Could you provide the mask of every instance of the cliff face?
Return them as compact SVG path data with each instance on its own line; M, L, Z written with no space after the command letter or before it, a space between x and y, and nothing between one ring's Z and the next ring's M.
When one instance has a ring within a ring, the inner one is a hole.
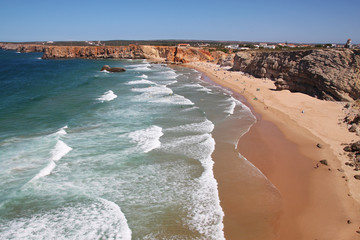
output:
M108 46L110 47L100 46L92 47L70 46L50 46L45 49L44 54L42 58L44 59L63 58L87 58L91 59L102 58L108 58L131 59L138 59L145 58L143 54L137 46L126 46L116 47Z
M9 50L13 50L19 52L25 53L26 52L44 52L47 47L42 45L24 44L5 43L0 43L0 49Z
M44 59L51 58L87 58L92 59L103 58L126 59L150 59L161 62L171 62L184 63L196 61L212 61L213 58L209 52L202 49L189 47L185 48L160 46L152 46L130 45L128 46L123 46L115 47L111 46L91 47L72 47L66 46L62 47L58 46L53 46L46 48L43 57Z
M4 44L0 44L0 48L7 50L15 50L21 52L44 52L43 59L70 58L104 59L106 58L121 59L150 59L159 62L180 63L184 63L200 61L214 61L214 58L209 51L199 48L187 47L163 46L148 46L140 45L118 46L49 46L25 44L12 44L14 43Z
M236 54L232 70L245 72L256 77L264 78L264 77L276 80L275 84L278 90L286 89L295 92L301 92L321 99L341 101L350 101L360 98L360 51L356 50L344 49L338 50L332 49L326 50L290 51L272 52L241 52Z

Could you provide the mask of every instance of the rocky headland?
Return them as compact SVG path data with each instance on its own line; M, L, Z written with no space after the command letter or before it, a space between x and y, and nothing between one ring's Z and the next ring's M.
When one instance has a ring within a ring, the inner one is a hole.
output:
M6 50L14 50L20 52L44 52L42 58L45 59L70 58L102 59L148 59L155 62L168 63L178 63L201 62L214 61L215 59L209 51L201 48L168 46L150 46L140 45L118 46L51 46L27 44L0 43L0 48Z
M8 43L0 43L0 49L7 50L11 50L23 53L32 52L44 52L45 50L48 46L31 44L26 44Z
M277 90L289 90L293 92L301 92L320 99L340 101L351 101L360 98L360 51L347 49L322 49L320 50L284 51L250 51L237 53L234 58L234 64L232 70L246 73L259 78L268 78L274 80Z

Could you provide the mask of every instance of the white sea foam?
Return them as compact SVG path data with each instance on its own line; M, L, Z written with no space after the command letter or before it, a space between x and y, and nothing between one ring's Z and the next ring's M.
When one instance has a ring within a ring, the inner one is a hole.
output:
M212 90L199 84L194 85L198 88L195 90L209 93L213 92L212 91Z
M149 77L145 74L143 74L139 76L140 78L147 79Z
M200 178L194 180L192 184L191 204L187 205L188 214L184 221L188 224L189 228L200 233L201 235L205 236L204 239L211 239L215 240L220 239L224 239L223 225L222 221L224 216L224 213L220 205L220 203L217 186L217 182L213 174L213 162L211 155L215 148L215 141L210 133L189 136L183 137L177 137L168 141L161 146L161 150L166 152L185 155L190 158L196 159L200 162L204 169L204 170ZM211 125L209 122L205 124ZM189 125L184 128L187 129Z
M211 93L212 91L212 90L206 87L199 84L186 84L182 86L185 87L189 87L193 89L195 88L196 91Z
M63 141L59 140L58 141L55 146L55 147L52 151L52 156L51 160L56 161L60 160L60 159L72 150L72 148L65 144Z
M105 208L112 212L112 216L113 214L116 219L117 217L119 222L120 228L119 233L120 233L118 237L121 239L128 240L126 239L131 240L131 236L132 234L131 230L128 225L127 220L123 212L122 212L120 207L115 203L111 201L101 198L98 199L103 203Z
M175 71L172 70L168 71L162 72L162 75L166 77L168 79L174 79L179 76Z
M192 195L192 200L194 205L188 205L188 215L186 221L189 225L190 229L197 231L206 237L205 239L217 240L221 240L225 239L223 230L224 226L222 222L224 215L224 213L220 205L219 194L218 195L217 182L214 177L212 168L213 162L210 156L202 160L202 164L206 166L204 171L200 178L196 180L195 191Z
M31 181L41 178L50 174L56 166L55 162L51 160L48 165L44 168L34 177L29 181Z
M115 94L114 93L112 90L110 90L106 92L98 98L96 99L102 102L114 100L116 97L117 99L117 95Z
M242 103L243 102L238 101L237 104L240 105L241 105L242 111L246 112L252 115L252 116L256 121L256 117L252 114L252 112L249 107Z
M226 105L224 109L224 112L228 114L229 115L233 115L234 113L235 108L239 105L247 107L244 105L238 100L231 96L227 99L226 104Z
M174 104L179 105L194 105L194 103L190 100L180 95L176 94L175 95L171 89L165 86L161 85L155 85L157 86L153 86L145 88L133 88L132 91L137 92L141 92L142 94L133 98L133 101L144 101L154 103Z
M163 135L162 128L157 126L153 126L146 129L136 131L129 134L129 136L132 140L135 143L146 153L152 151L152 150L160 147L161 146L160 137Z
M65 135L68 133L64 130L68 128L68 126L67 125L63 127L58 130L55 134L58 135Z
M206 133L206 134L186 136L184 137L177 137L173 139L168 139L167 142L162 144L161 149L166 152L179 154L184 155L190 158L199 159L199 160L205 158L211 154L213 150L215 143L210 133Z
M125 216L118 205L105 199L100 198L91 202L58 208L34 215L30 217L24 217L18 218L0 225L1 239L59 239L63 240L68 239L105 239L130 240L132 233L127 223Z
M148 80L142 79L140 80L136 80L127 82L126 84L129 85L134 85L147 84L152 85L156 83L153 82Z
M54 162L58 161L73 149L63 142L64 141L58 140L53 150L51 151L52 155L50 160L47 166L44 168L30 180L30 182L40 178L44 177L48 175L53 171L56 166L56 163Z
M139 64L129 65L128 68L129 70L140 71L151 71L150 66L151 68L151 64L147 63L143 63L145 64Z
M110 73L110 72L106 70L102 70L101 72L106 73Z
M224 112L230 114L228 115L232 115L234 112L236 106L236 102L235 101L231 101L229 106L226 108L225 108Z
M212 132L214 128L214 124L210 121L207 118L204 122L187 124L178 126L177 127L169 128L165 129L166 132L181 132L186 131L196 133L208 133Z
M136 67L131 70L142 71L151 71L151 69L147 66L142 66L140 67Z
M169 88L165 87L167 86L155 85L157 86L150 86L146 88L133 88L132 91L137 92L149 93L155 95L166 95L173 94L173 91Z
M149 100L149 102L154 103L171 104L180 105L184 105L191 106L195 104L190 100L181 95L173 94L174 95L164 96L160 98L153 98Z
M168 86L174 84L178 82L177 80L169 80L167 81L162 81L161 83L165 85L166 86Z

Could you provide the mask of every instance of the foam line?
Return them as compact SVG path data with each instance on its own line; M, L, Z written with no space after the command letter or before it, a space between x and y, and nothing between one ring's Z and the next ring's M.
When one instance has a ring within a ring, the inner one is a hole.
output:
M161 146L160 137L163 135L162 128L157 126L152 126L146 129L136 131L129 134L129 136L135 144L136 142L140 148L146 153L151 151Z
M37 239L41 240L52 239L106 239L131 240L132 232L129 227L125 216L118 205L106 199L100 198L82 203L51 209L45 212L38 213L31 216L25 215L14 219L1 225L1 235L0 239Z
M50 161L50 163L44 168L34 177L30 180L30 182L35 180L46 176L50 174L56 166L55 162L54 161Z
M51 151L52 155L50 161L46 167L44 168L30 180L30 182L35 180L46 176L51 174L51 173L54 169L56 167L56 163L54 162L58 161L64 156L72 150L72 148L65 144L63 141L59 140L58 140L53 150Z
M136 80L127 82L126 84L128 85L132 85L145 84L150 84L148 85L157 84L153 82L148 80L142 79L140 80Z

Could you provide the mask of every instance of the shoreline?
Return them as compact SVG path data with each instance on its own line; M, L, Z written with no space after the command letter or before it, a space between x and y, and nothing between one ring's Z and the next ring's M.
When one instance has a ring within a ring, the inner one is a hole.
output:
M338 124L338 119L343 103L322 101L302 94L287 91L277 92L273 91L274 85L272 81L245 76L238 72L230 72L209 63L190 63L183 66L196 69L208 77L215 83L243 96L247 101L246 105L250 107L257 120L248 133L240 138L237 151L242 155L264 174L279 191L282 199L282 212L277 219L276 205L266 209L271 212L271 216L264 214L264 217L272 218L274 234L269 234L261 239L360 239L360 234L356 232L360 226L360 194L356 180L351 178L353 171L342 164L346 158L342 153L342 147L339 141L348 142L360 138L348 133L346 127ZM234 205L229 205L229 197L231 189L225 186L230 184L226 173L234 172L234 166L220 166L219 156L214 156L214 173L219 185L220 201L225 213L224 222L224 230L226 239L258 239L260 238L239 237L237 229L244 219L241 212L233 211ZM321 159L327 159L329 166L318 164ZM328 132L323 129L333 129L331 137ZM329 109L326 114L322 113L321 109ZM322 146L321 150L316 146L319 142ZM316 120L323 120L320 125ZM234 178L232 185L237 182Z

